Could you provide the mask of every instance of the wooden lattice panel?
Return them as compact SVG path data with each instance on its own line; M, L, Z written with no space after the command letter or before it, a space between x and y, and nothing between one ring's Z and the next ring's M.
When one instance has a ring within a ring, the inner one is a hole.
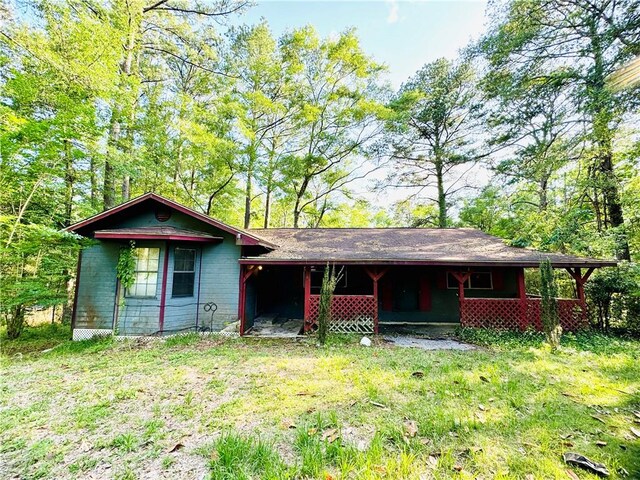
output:
M558 307L561 325L564 331L575 331L588 327L588 320L586 304L578 300L570 299L560 299L558 302Z
M465 327L506 329L533 328L537 330L542 330L541 313L541 298L527 298L524 311L520 299L471 299L465 298L460 303L460 309L461 325ZM585 305L577 299L558 299L558 311L561 325L564 331L575 331L585 327L588 323ZM524 321L521 320L524 312Z
M377 305L374 297L369 295L334 295L332 300L331 317L328 327L330 331L340 333L374 333L377 314ZM319 310L319 295L311 295L309 301L309 318L306 320L308 325L314 325L317 321Z
M462 327L487 328L514 329L519 328L521 316L521 305L519 299L486 299L463 299L460 303L460 319Z

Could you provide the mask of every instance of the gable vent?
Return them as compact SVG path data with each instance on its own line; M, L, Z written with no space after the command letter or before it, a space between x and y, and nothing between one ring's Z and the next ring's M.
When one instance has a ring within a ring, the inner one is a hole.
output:
M160 222L165 222L171 218L171 210L169 209L157 209L155 212L155 218Z

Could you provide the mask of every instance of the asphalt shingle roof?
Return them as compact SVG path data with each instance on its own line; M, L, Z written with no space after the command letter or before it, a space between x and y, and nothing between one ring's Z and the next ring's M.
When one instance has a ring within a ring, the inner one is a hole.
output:
M616 265L614 260L601 260L554 253L545 253L530 249L509 246L501 239L474 229L384 228L357 228L275 229L250 229L251 233L278 246L269 252L256 257L247 257L244 263L252 259L257 263L363 263L376 264L393 263L448 265L477 265L498 264L508 266L538 266L542 258L548 258L555 267L595 267Z

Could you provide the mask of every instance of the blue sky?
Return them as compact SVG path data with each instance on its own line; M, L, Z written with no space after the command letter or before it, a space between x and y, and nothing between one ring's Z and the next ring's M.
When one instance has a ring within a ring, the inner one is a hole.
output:
M296 1L258 0L257 4L241 17L242 23L257 23L262 17L267 20L275 35L279 35L289 29L312 23L323 37L334 34L351 27L356 28L364 49L378 61L387 64L389 68L389 79L396 88L423 65L440 57L454 58L458 50L466 45L471 38L477 38L483 30L485 23L484 14L486 1L434 1L426 0L402 1L398 0L346 1L329 0L323 1L301 0Z

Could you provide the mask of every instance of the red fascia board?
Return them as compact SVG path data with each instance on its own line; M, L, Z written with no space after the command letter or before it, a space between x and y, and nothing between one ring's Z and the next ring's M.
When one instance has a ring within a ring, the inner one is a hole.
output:
M224 241L222 237L216 237L194 236L175 234L166 235L156 234L144 234L122 233L96 233L93 238L100 239L129 240L170 240L207 243Z
M467 262L455 261L427 261L415 260L367 259L363 260L327 259L292 260L284 259L272 259L253 257L251 258L241 258L238 263L246 265L323 265L327 263L331 263L343 265L388 265L443 266L466 267L518 267L535 268L539 267L539 262L495 261L471 261ZM617 266L617 261L604 261L573 262L569 261L563 262L551 262L554 267L597 267Z
M214 219L182 205L153 193L147 193L120 205L95 215L64 229L64 231L74 232L95 222L106 218L142 202L150 199L167 206L187 215L197 219L231 234L235 235L237 243L241 245L258 245L273 249L278 246L258 237Z

